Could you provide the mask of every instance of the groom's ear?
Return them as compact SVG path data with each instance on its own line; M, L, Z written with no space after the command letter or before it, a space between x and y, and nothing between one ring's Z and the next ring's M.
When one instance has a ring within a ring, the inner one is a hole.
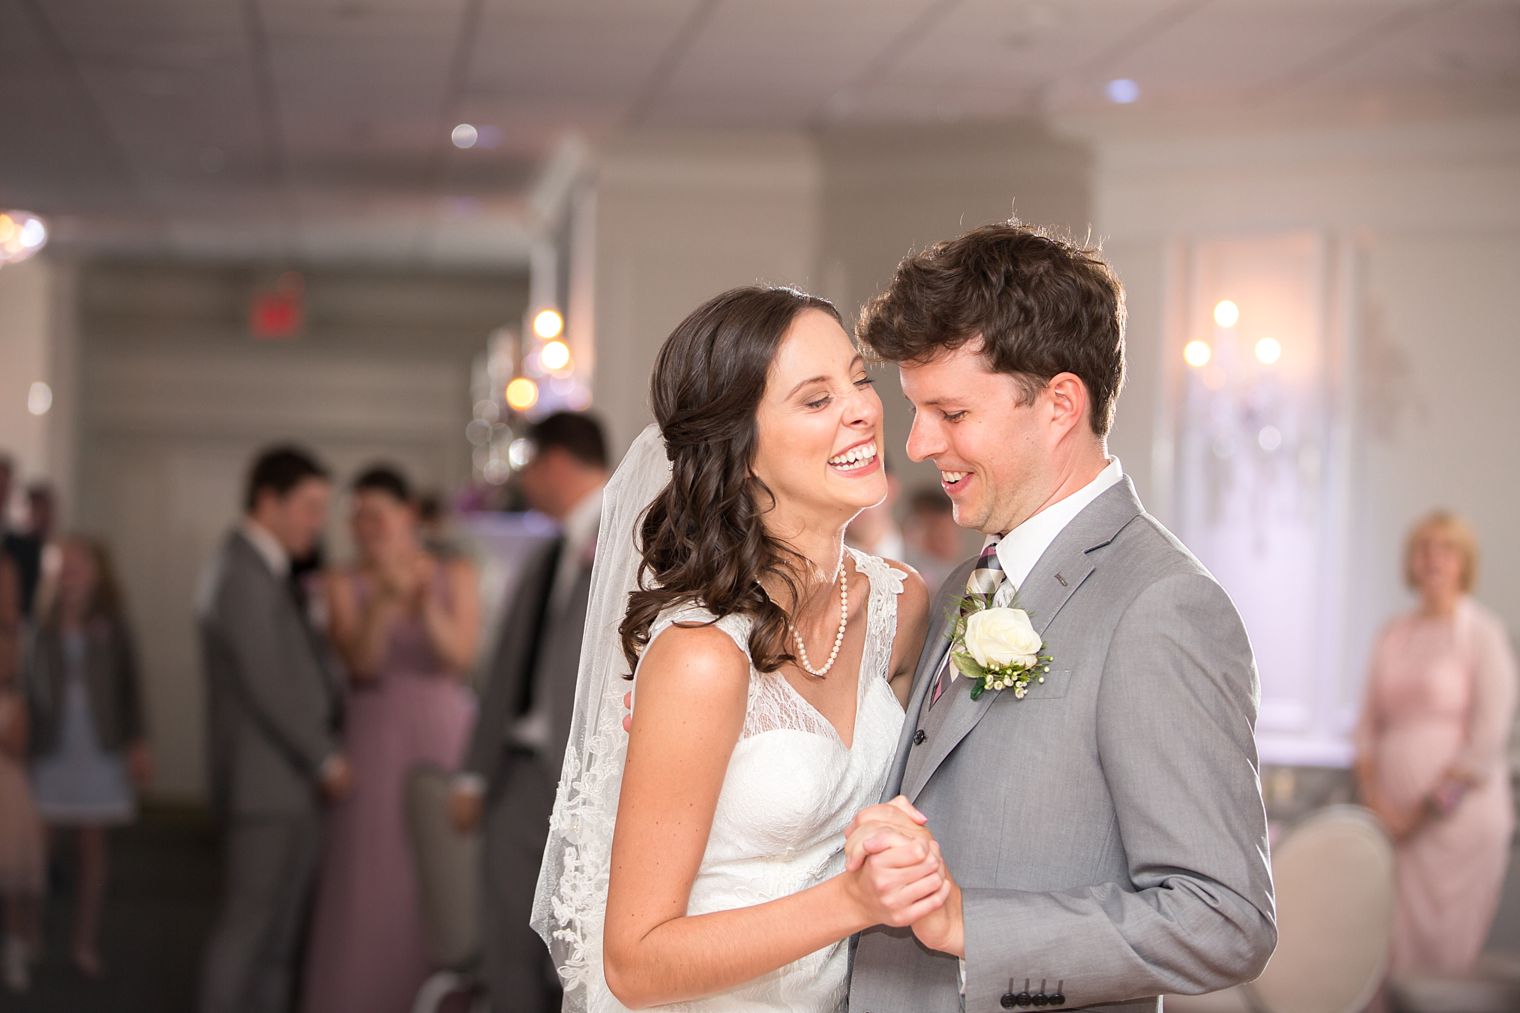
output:
M1082 380L1074 373L1064 372L1056 375L1048 381L1045 392L1049 400L1050 420L1062 435L1080 425L1086 425L1091 403L1088 391Z

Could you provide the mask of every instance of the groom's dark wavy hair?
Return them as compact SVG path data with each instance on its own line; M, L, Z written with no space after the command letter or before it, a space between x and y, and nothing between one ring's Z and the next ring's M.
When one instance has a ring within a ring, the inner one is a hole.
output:
M773 493L751 470L758 443L757 413L772 362L792 322L806 310L819 310L842 322L833 304L790 287L735 287L708 301L683 320L663 343L653 370L652 403L672 467L672 478L648 508L640 524L642 555L638 582L619 632L630 667L649 643L651 625L662 610L677 604L697 601L719 617L735 613L751 616L750 655L758 671L773 671L792 657L786 650L787 612L760 587L761 577L774 577L798 602L801 590L792 575L805 560L766 531L761 517L775 503Z
M1125 374L1124 334L1125 306L1122 284L1096 248L1087 248L1051 232L1013 220L982 226L902 259L890 286L862 308L856 337L879 361L923 363L981 337L982 354L992 369L1018 378L1025 405L1055 376L1068 371L1083 380L1091 401L1090 425L1095 435L1108 435Z

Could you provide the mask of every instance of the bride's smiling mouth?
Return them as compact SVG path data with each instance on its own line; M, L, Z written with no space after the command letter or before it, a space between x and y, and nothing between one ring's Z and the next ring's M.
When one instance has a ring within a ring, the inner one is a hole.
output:
M829 467L837 472L851 475L866 474L879 467L879 448L874 438L846 449L828 460Z

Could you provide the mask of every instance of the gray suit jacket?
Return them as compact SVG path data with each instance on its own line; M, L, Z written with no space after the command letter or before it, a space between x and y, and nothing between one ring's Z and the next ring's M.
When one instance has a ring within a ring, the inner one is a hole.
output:
M536 625L544 606L544 598L552 592L554 569L548 542L525 563L527 569L504 618L487 677L477 723L461 769L485 779L491 792L499 788L504 749L509 743L524 679L533 679L536 696L549 711L550 745L535 759L552 783L558 780L573 714L576 679L591 578L590 560L575 568L573 582L558 610L550 609L541 632Z
M964 896L967 1011L999 1011L1021 991L1064 996L1064 1007L1158 1011L1160 993L1202 993L1254 978L1276 946L1275 910L1254 740L1259 684L1248 637L1227 595L1194 557L1141 506L1128 479L1100 495L1061 532L1028 575L1017 596L1054 657L1051 674L1021 701L1005 690L971 701L966 681L956 681L931 709L927 693L945 658L950 622L972 564L963 565L940 592L940 622L925 645L886 796L902 792L925 813ZM877 928L862 934L855 954L850 995L851 1013L917 1013L958 1008L958 966L955 957L923 948L908 930Z
M208 744L213 807L223 817L305 815L318 806L317 784L322 763L340 749L336 735L341 705L341 689L320 655L315 635L300 612L287 582L274 575L244 534L236 531L228 535L202 586L197 613L209 707Z

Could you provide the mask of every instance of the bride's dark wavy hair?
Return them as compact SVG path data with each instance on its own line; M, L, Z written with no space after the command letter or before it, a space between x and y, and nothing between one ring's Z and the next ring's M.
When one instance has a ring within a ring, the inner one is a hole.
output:
M672 478L647 509L640 525L642 552L637 589L630 594L628 610L619 632L630 667L649 643L651 625L664 608L697 601L719 617L739 613L751 616L750 655L758 671L773 671L793 657L787 650L788 613L761 588L760 578L772 577L789 590L792 603L802 595L793 575L806 560L766 532L761 516L774 505L774 494L751 470L758 443L757 413L772 362L789 327L802 312L818 309L843 324L834 304L793 288L753 286L731 289L706 302L680 323L663 343L652 373L652 405L672 466Z

